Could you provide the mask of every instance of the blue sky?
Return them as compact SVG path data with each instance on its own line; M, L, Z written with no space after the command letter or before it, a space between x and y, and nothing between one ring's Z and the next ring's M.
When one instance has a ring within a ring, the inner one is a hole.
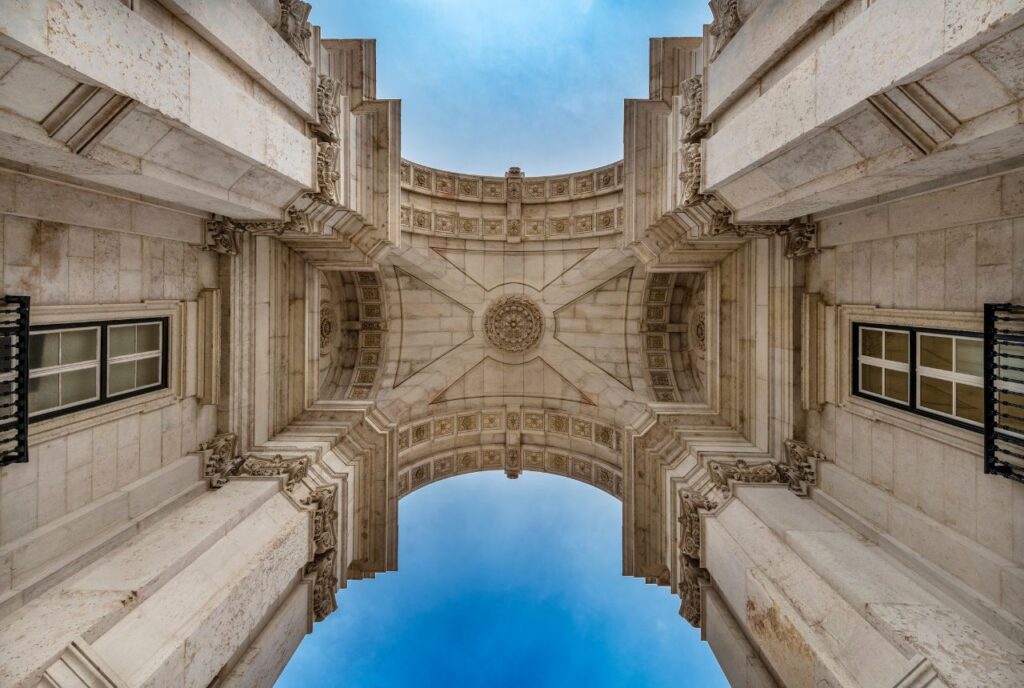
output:
M403 157L428 165L467 173L501 175L514 164L530 175L554 174L596 167L621 158L623 99L648 97L648 39L653 36L699 36L710 15L706 0L415 0L313 1L312 21L321 26L323 37L376 38L378 97L402 99Z
M728 687L707 645L678 614L678 599L663 588L621 576L621 502L593 487L563 477L529 472L513 482L497 471L452 477L421 489L400 501L399 571L352 583L338 594L339 609L306 637L279 681L278 688L341 686L347 688L462 687L595 688Z

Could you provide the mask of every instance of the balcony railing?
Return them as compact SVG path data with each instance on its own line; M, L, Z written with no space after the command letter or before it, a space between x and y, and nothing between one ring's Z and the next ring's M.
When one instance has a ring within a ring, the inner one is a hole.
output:
M985 473L999 475L1024 482L1024 306L1005 304L985 304Z
M0 465L28 462L28 428L29 338L29 296L8 296L0 300Z

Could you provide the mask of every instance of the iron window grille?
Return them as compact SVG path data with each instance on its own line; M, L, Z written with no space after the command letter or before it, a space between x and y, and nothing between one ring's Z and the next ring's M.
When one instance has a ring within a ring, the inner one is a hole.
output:
M28 434L29 412L28 398L29 376L29 327L30 297L6 295L0 303L0 465L28 462Z
M984 432L984 340L979 333L867 323L853 323L851 386L853 395L976 432Z
M1024 306L1005 304L985 304L984 358L985 376L985 448L984 473L999 475L1024 482Z
M168 365L169 317L53 324L32 327L29 335L28 410L30 420L36 422L166 388L168 384Z

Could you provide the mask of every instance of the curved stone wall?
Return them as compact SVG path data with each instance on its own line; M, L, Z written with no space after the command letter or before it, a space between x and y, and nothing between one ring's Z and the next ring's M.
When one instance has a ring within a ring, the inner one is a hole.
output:
M514 167L503 177L468 175L431 168L403 160L401 164L401 230L413 233L453 238L511 242L551 239L568 239L616 234L621 231L624 219L622 194L623 184L623 165L621 161L598 168L564 175L529 177Z

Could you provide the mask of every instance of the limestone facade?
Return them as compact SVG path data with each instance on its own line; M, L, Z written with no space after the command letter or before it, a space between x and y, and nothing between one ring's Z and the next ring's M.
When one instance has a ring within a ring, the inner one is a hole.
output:
M986 304L1024 304L1024 2L1008 0L716 0L703 36L651 39L650 98L626 101L623 158L594 169L537 178L514 166L501 178L441 170L401 157L401 103L376 98L374 42L322 37L300 0L81 0L44 3L0 0L0 274L6 295L29 296L31 334L94 330L105 344L83 361L33 355L27 459L0 468L0 686L271 686L304 635L333 612L338 588L397 568L397 501L432 482L475 470L544 471L589 483L623 501L623 570L680 597L680 615L701 630L733 686L1014 686L1024 684L1024 485L985 471L989 421L973 422L971 359L937 372L923 337L945 337L966 352L979 350ZM159 322L161 344L117 355L114 328ZM88 365L107 371L93 401L63 401ZM115 395L114 369L136 370L134 393ZM893 352L871 353L864 327L891 336ZM158 384L139 384L151 351L160 351ZM960 395L944 416L933 395L946 388ZM61 376L50 407L43 397L45 375ZM872 369L895 388L869 389Z

